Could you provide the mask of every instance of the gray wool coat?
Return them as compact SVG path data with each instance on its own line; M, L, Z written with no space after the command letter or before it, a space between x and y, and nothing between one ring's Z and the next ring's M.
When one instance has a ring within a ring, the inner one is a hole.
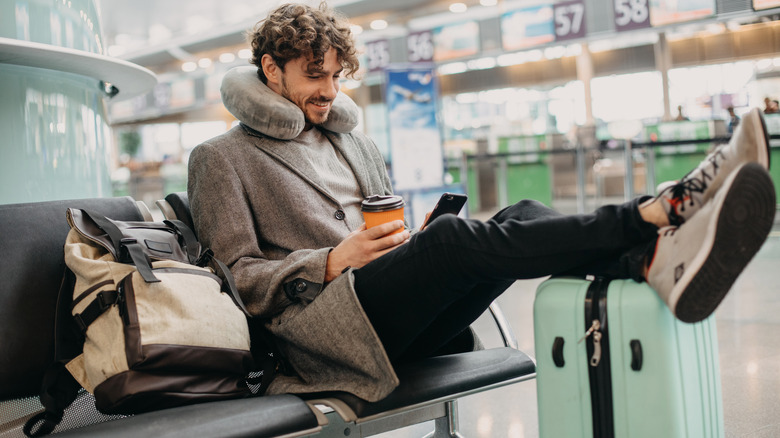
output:
M369 401L375 401L387 396L398 384L398 379L380 341L357 299L351 271L324 285L327 253L351 232L339 212L343 207L328 192L309 163L287 145L288 141L273 139L242 124L196 147L190 156L188 191L195 227L202 242L230 267L242 298L253 315L263 318L292 370L292 375L278 375L268 389L269 393L307 393L332 390L347 391ZM345 134L323 131L351 166L364 196L392 193L392 189L381 154L369 138L358 132Z

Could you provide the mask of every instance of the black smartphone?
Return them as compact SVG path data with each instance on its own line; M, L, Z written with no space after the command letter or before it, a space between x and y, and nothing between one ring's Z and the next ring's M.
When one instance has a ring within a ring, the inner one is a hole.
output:
M444 214L453 214L457 215L465 204L467 199L467 195L450 193L443 193L430 215L420 228L423 229L435 219Z

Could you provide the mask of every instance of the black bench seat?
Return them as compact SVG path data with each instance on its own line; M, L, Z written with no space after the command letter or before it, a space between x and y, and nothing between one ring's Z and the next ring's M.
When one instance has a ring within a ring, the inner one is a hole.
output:
M220 437L254 436L259 437L341 436L354 429L356 436L365 436L429 420L435 420L434 437L457 436L457 398L535 377L535 363L524 353L514 348L504 347L435 357L398 367L399 387L383 400L370 403L344 392L336 392L302 395L277 395L206 403L157 411L129 417L104 416L96 411L91 395L84 392L66 412L62 422L54 432L63 437ZM63 247L69 229L64 215L68 207L89 209L116 220L135 221L148 220L148 210L128 197L0 205L0 250L2 254L0 292L0 438L24 437L21 427L25 420L41 409L37 396L45 370L52 361L54 345L54 319L57 296L64 268ZM186 193L170 194L164 210L191 225L191 219Z
M408 410L457 398L474 393L525 380L535 377L535 362L522 351L507 347L503 347L429 358L399 367L397 373L401 384L383 400L371 403L345 392L330 392L303 396L312 403L328 399L336 399L345 403L354 413L356 417L347 421L364 420L378 416L391 414L401 409Z
M148 437L163 438L256 437L298 436L318 432L320 428L315 414L304 401L294 395L276 395L271 396L206 403L168 409L101 423L55 435L57 437L101 437L124 438Z

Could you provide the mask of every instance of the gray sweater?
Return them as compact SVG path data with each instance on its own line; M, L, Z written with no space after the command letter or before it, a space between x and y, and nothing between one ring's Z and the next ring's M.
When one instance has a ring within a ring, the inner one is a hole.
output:
M361 210L361 203L364 198L361 193L356 179L351 169L342 154L338 152L323 133L318 128L314 127L304 131L297 137L290 141L290 147L299 149L301 154L309 158L310 163L328 191L344 208L346 222L350 230L355 230L364 222Z

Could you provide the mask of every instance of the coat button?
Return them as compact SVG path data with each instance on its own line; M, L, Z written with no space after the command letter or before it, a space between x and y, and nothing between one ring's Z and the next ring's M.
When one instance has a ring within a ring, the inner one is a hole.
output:
M346 215L345 216L345 212L342 210L340 209L336 211L334 217L338 220L344 220Z

